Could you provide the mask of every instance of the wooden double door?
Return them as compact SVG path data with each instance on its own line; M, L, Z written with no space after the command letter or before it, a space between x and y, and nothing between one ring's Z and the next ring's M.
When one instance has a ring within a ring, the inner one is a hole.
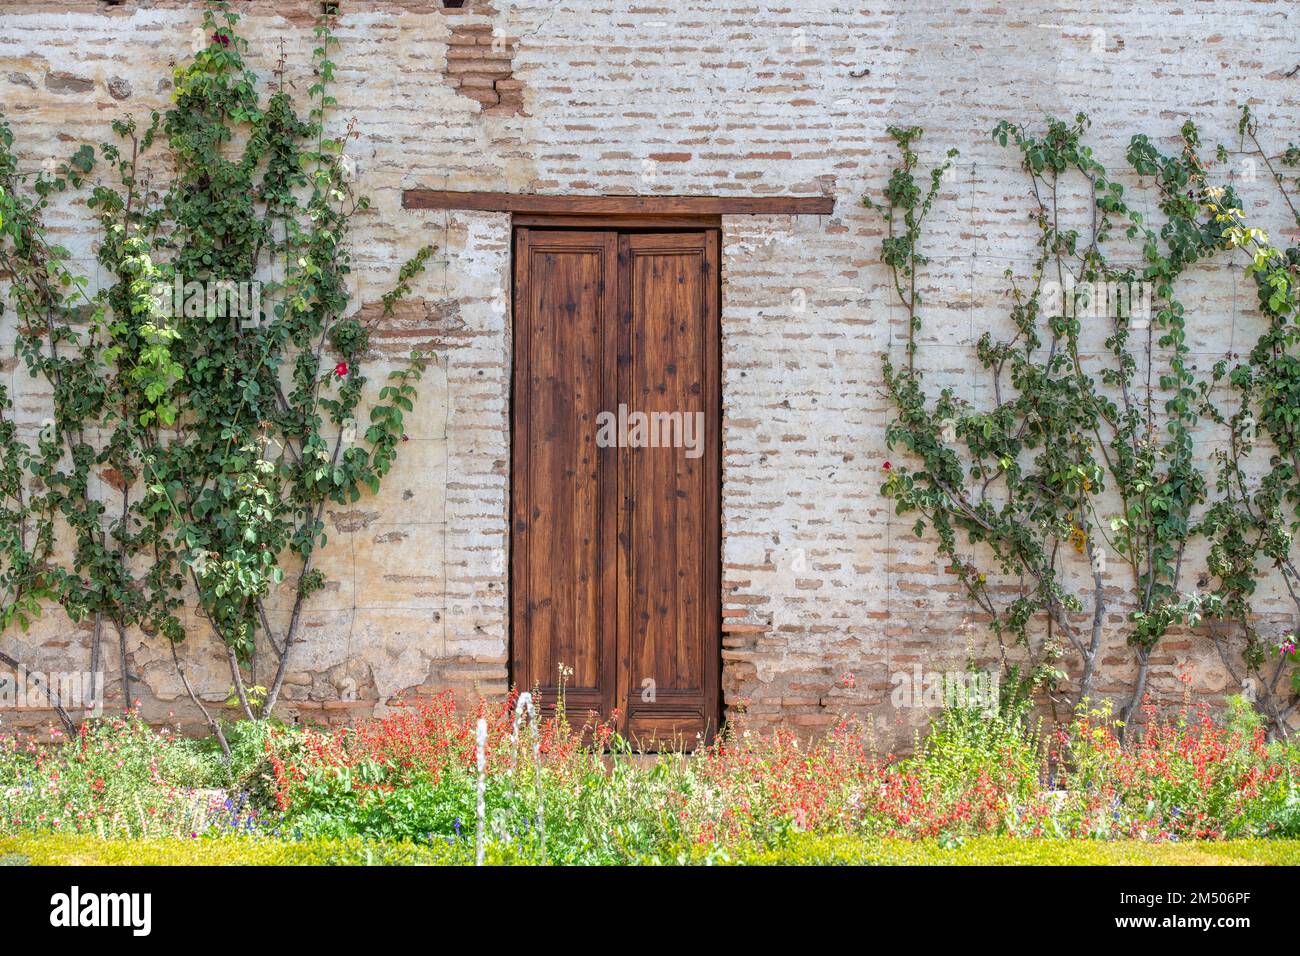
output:
M720 403L718 231L521 228L515 230L511 584L512 681L522 690L540 688L544 711L553 710L562 679L566 713L575 727L596 712L642 747L691 746L716 731L719 713L720 614Z

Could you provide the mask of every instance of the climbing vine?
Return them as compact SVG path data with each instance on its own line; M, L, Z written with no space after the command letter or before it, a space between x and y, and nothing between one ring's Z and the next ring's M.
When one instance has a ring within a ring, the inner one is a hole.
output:
M1272 725L1283 730L1300 705L1300 674L1297 629L1300 618L1300 575L1291 546L1300 522L1300 331L1296 325L1300 302L1296 287L1300 248L1274 246L1266 231L1248 224L1240 203L1228 189L1209 187L1204 202L1229 247L1246 253L1245 272L1258 292L1258 309L1267 324L1245 362L1224 360L1214 365L1215 382L1227 380L1237 397L1236 407L1227 415L1216 407L1210 410L1216 421L1229 428L1231 440L1215 454L1218 497L1201 527L1211 544L1208 569L1216 605L1215 626L1216 646L1233 679L1246 686ZM1242 108L1239 126L1240 150L1249 162L1262 164L1297 227L1300 223L1293 200L1300 149L1290 144L1280 155L1270 156L1259 141L1257 121L1247 106ZM1255 604L1258 590L1277 584L1297 613L1287 626L1267 634ZM1227 160L1227 151L1220 147L1219 159ZM1268 440L1260 441L1261 426Z
M57 601L74 620L94 620L91 673L97 672L105 631L118 636L123 700L132 700L126 631L133 626L167 643L180 681L225 748L221 725L190 681L185 650L195 630L185 602L197 604L199 623L223 646L231 680L230 704L251 720L268 718L279 700L307 600L326 583L315 559L326 538L323 508L375 492L396 458L427 356L418 352L390 375L371 404L365 399L372 329L408 294L433 250L426 246L404 265L374 318L364 323L351 307L349 232L352 219L369 201L353 191L345 148L355 127L331 134L336 41L329 14L317 22L306 111L298 114L282 55L267 85L244 63L249 47L225 3L213 3L204 15L205 45L175 70L173 106L140 125L131 116L113 123L114 141L83 148L53 172L23 173L14 154L10 128L0 115L0 268L10 278L20 360L51 388L51 419L26 441L12 419L12 399L0 390L0 549L3 622L27 623L47 600ZM86 186L99 229L98 263L109 280L96 291L71 266L69 252L49 241L43 215L53 194ZM54 542L65 527L74 545L66 561ZM291 590L288 608L273 607L271 597L282 584Z
M891 467L882 489L902 515L915 514L918 537L931 528L948 567L990 623L1012 694L1045 691L1052 700L1071 678L1073 706L1092 695L1109 612L1124 611L1134 676L1120 715L1127 724L1145 695L1152 656L1173 628L1208 624L1228 662L1222 629L1234 623L1246 644L1245 666L1254 673L1262 662L1250 598L1269 558L1293 597L1300 595L1289 554L1300 495L1292 429L1300 424L1300 362L1289 356L1295 344L1294 255L1267 248L1267 238L1243 225L1233 189L1210 184L1197 127L1184 123L1179 151L1166 155L1144 135L1133 136L1125 156L1134 174L1153 191L1163 224L1147 224L1086 143L1087 117L1047 121L1041 133L1004 120L992 131L996 143L1015 148L1027 180L1037 244L1029 276L1008 273L1011 336L982 335L973 352L993 384L988 400L977 403L960 397L953 386L927 393L916 359L924 309L916 291L922 227L955 153L932 171L927 189L917 183L916 128L891 128L901 156L878 207L888 227L881 254L909 320L903 367L886 358L883 377L897 413L887 430L887 444L912 452L916 466ZM1269 328L1246 364L1229 368L1230 355L1206 374L1194 366L1181 290L1198 264L1235 247L1249 248ZM1240 466L1250 416L1258 415L1280 451L1260 488L1247 492ZM1215 466L1196 440L1203 420L1230 428L1235 437ZM1228 420L1215 399L1225 377L1241 394L1241 408ZM1281 733L1291 711L1267 702L1262 707ZM1197 581L1198 540L1210 542L1208 566ZM1066 209L1079 194L1087 197L1082 217ZM1277 518L1282 501L1294 509L1290 525ZM1266 682L1276 686L1282 669L1279 663ZM1284 656L1296 653L1293 629Z

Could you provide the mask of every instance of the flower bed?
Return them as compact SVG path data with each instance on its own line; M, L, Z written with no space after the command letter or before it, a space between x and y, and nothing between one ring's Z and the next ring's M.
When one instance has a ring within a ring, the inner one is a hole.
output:
M1070 725L1046 735L1022 713L989 716L969 710L948 710L906 759L877 756L868 730L846 722L812 744L786 732L766 736L732 730L695 754L633 759L625 743L597 721L575 729L562 718L541 723L535 743L526 729L514 734L512 700L459 712L449 697L437 697L352 729L328 732L241 724L232 729L233 761L227 766L214 746L148 728L133 716L87 725L76 738L45 748L11 737L0 746L0 835L67 834L112 844L124 837L240 842L201 852L228 859L279 857L265 846L410 847L401 862L472 861L477 823L475 723L481 714L487 721L484 829L489 858L504 862L781 862L789 853L827 857L827 862L880 862L901 841L942 848L999 836L1022 842L1211 843L1244 838L1300 838L1297 749L1268 740L1249 708L1237 707L1222 724L1201 708L1148 713L1127 744L1106 709L1083 710Z

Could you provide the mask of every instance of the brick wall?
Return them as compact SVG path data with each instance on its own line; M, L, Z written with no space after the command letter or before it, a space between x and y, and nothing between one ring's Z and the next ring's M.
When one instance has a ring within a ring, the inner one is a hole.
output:
M927 162L955 144L963 155L934 212L924 359L936 384L949 381L974 398L989 384L971 372L970 346L985 328L1003 329L1006 267L1023 267L1031 253L1025 183L1011 155L988 140L996 120L1089 111L1099 158L1119 170L1129 134L1143 130L1168 147L1185 117L1200 123L1210 141L1232 142L1238 102L1248 100L1280 139L1292 134L1299 85L1288 3L1252 2L1070 5L1034 2L959 8L934 0L889 9L845 2L610 0L469 4L341 0L338 117L356 116L362 137L352 146L361 187L375 202L357 231L356 306L373 309L398 264L426 241L440 248L418 294L376 340L378 358L424 344L438 351L402 460L379 496L329 513L328 588L313 600L288 691L288 707L313 719L344 719L381 709L397 694L445 688L499 694L508 683L505 613L508 481L509 218L500 214L403 211L402 188L628 194L835 195L832 217L727 217L723 231L724 473L724 691L729 714L743 705L752 723L821 730L843 713L872 714L888 738L906 739L930 711L889 706L890 676L921 662L938 671L993 660L995 650L926 539L916 540L879 494L888 408L881 386L881 355L900 348L906 325L877 260L880 222L858 202L865 191L878 194L894 162L886 125L922 124ZM31 163L105 137L111 116L167 106L171 62L186 52L200 17L195 3L10 2L0 8L0 100ZM1258 326L1231 266L1204 275L1192 308L1197 352L1208 359L1249 340ZM270 70L282 40L293 64L305 62L316 3L242 3L260 71ZM88 632L51 613L29 635L5 634L0 642L49 668L83 666ZM136 633L127 647L148 714L189 716L162 646ZM1194 662L1198 688L1212 696L1233 691L1203 635L1175 638L1154 664L1153 691L1172 696L1179 669ZM1102 692L1121 692L1132 671L1119 607L1111 616ZM84 207L58 206L53 221L93 274ZM204 694L221 699L229 686L223 662L195 628ZM42 398L7 357L29 426L40 421Z

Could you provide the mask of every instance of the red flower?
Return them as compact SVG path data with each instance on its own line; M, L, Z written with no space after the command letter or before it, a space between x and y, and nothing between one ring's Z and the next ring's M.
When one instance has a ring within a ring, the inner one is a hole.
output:
M228 47L231 41L229 36L220 32L214 32L211 38L212 42L220 44L224 47Z
M340 378L347 376L349 372L349 368L347 362L339 362L334 369L334 374Z
M890 470L892 466L890 461L886 460L882 466L884 470Z

